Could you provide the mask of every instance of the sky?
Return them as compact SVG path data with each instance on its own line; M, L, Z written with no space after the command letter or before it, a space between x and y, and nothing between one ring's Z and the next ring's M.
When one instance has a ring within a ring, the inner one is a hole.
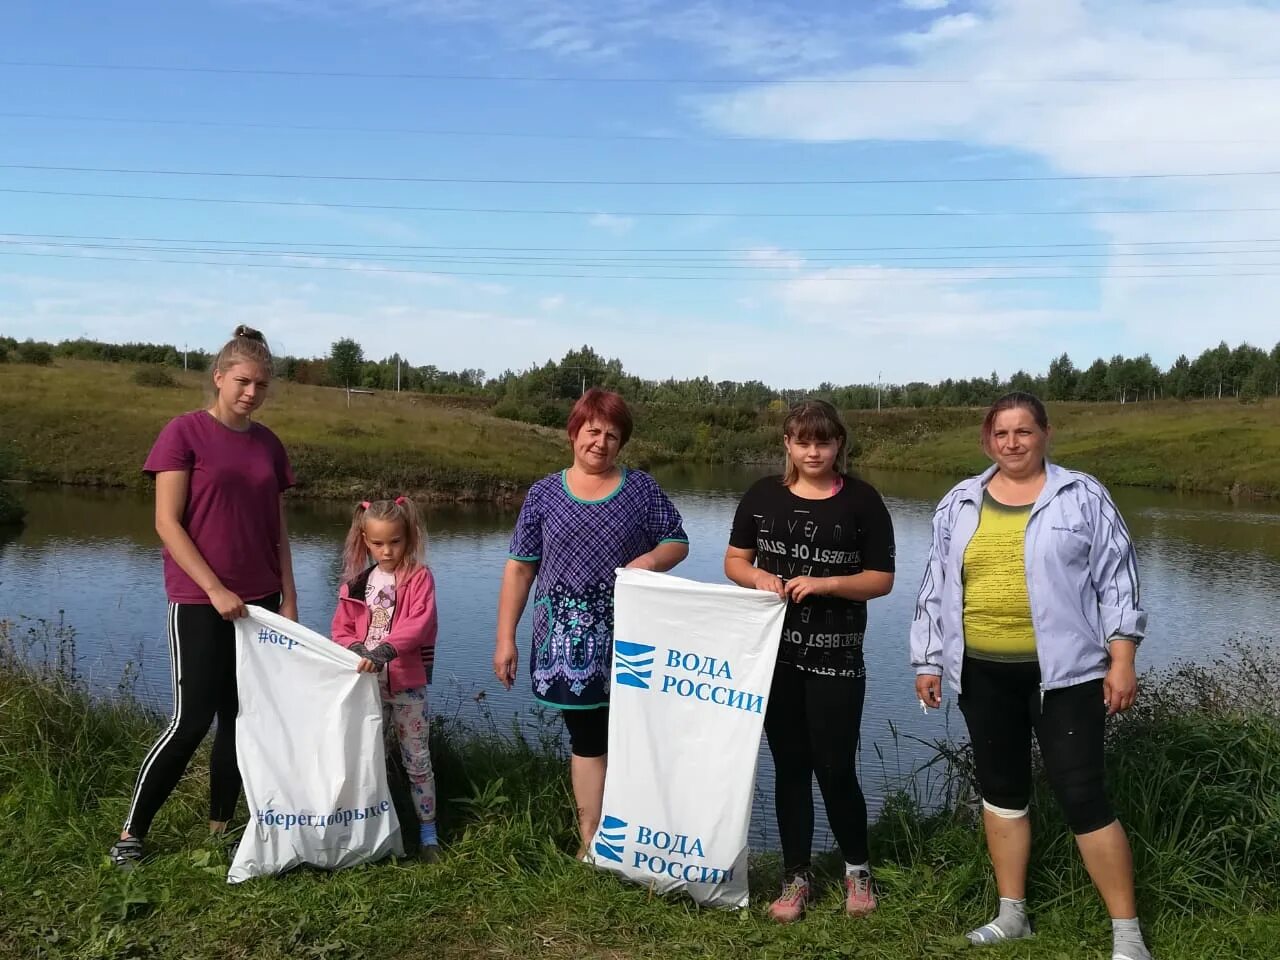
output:
M9 0L0 6L0 333L18 338L136 340L216 349L238 322L264 330L277 352L320 357L338 337L359 339L367 354L447 369L519 370L587 344L646 378L758 379L779 387L1037 372L1065 350L1082 366L1098 356L1149 354L1162 366L1224 340L1272 346L1280 334L1280 3L1273 0L789 0L192 0Z

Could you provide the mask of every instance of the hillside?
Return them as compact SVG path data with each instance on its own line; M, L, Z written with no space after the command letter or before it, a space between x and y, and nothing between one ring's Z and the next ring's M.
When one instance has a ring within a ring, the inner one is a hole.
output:
M1261 497L1280 497L1280 401L1274 399L1246 405L1231 400L1116 404L1072 403L1048 406L1054 432L1049 455L1063 464L1093 473L1109 484L1143 486ZM859 461L863 465L961 475L976 472L988 463L977 442L983 410L934 412L895 411L889 414L857 413L850 417L851 428L862 439L863 451Z
M516 497L523 485L565 461L565 445L557 431L498 419L479 412L435 406L406 394L354 395L349 410L343 390L275 382L260 419L284 439L299 480L299 495L350 498L394 491L429 499L499 501ZM173 415L205 404L205 374L175 374L179 387L140 387L132 381L137 365L62 361L52 368L0 363L0 435L19 457L22 476L31 481L141 488L146 482L139 469L159 429Z
M342 390L277 381L260 417L286 441L299 479L300 496L349 498L404 491L426 500L511 501L531 481L568 461L562 430L495 417L476 402L392 392L347 397ZM158 430L173 415L205 404L204 374L176 372L174 387L139 387L133 377L148 366L62 359L53 367L0 363L0 443L19 458L21 476L32 481L137 488L146 484L138 469ZM1273 399L1251 404L1223 401L1051 404L1055 428L1052 455L1062 463L1094 473L1108 483L1267 497L1280 496L1280 401ZM636 409L637 431L626 457L637 465L666 461L773 461L779 456L780 411L730 407L700 408L650 404ZM977 471L987 463L976 442L983 411L975 408L927 408L849 412L857 465L961 475Z

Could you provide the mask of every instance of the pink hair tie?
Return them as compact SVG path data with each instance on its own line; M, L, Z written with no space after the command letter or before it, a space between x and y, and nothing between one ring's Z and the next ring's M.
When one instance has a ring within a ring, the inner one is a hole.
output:
M398 505L402 505L406 503L407 498L402 495L396 497L394 502Z
M366 500L360 503L361 508L367 511L370 507L370 502Z

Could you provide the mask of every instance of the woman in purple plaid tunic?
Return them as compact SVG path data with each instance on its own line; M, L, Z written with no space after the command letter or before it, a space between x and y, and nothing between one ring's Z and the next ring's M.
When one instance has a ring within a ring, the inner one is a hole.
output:
M599 824L607 758L609 682L613 634L613 591L615 570L622 567L667 571L688 554L688 540L678 511L649 474L616 465L616 458L632 432L632 416L620 395L595 388L586 392L571 411L568 426L574 465L531 486L516 524L500 591L494 672L508 690L517 670L516 628L536 579L530 665L534 694L539 702L561 711L571 740L571 774L578 811L583 853Z

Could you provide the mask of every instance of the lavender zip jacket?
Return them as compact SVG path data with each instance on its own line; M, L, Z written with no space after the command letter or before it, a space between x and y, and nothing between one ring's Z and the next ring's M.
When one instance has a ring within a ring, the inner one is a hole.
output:
M1105 677L1109 664L1108 643L1118 637L1140 642L1145 634L1147 616L1140 606L1140 589L1135 552L1126 526L1107 490L1095 477L1046 462L1046 481L1028 520L1025 541L1025 570L1043 692ZM945 675L951 688L959 693L964 647L962 570L965 550L978 526L984 490L997 469L993 467L956 485L940 502L934 514L932 545L910 632L911 658L916 674Z

